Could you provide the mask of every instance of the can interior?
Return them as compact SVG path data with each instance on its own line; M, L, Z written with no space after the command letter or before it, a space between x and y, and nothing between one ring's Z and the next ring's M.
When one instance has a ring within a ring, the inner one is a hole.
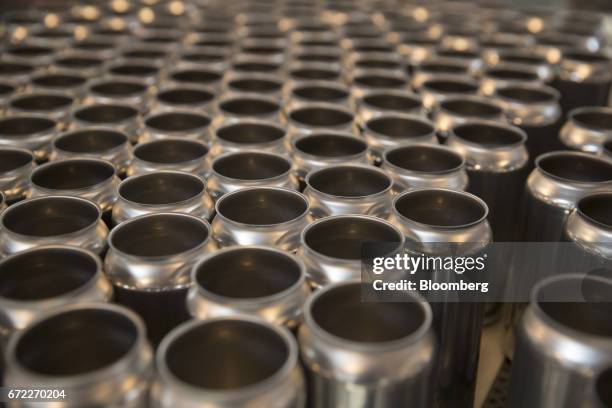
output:
M612 130L612 111L608 112L600 111L590 111L586 110L586 111L577 112L571 115L572 119L589 128L599 130L608 131Z
M35 94L17 98L10 103L12 107L23 110L38 111L45 111L66 108L73 102L72 98L65 96L46 94Z
M55 140L55 147L64 151L76 153L94 153L107 151L127 143L128 139L126 135L120 132L110 130L94 129L85 129L67 134Z
M30 57L34 57L48 55L55 53L52 48L39 46L25 45L21 45L7 49L7 53L15 56Z
M144 50L133 50L129 51L123 52L123 56L127 58L150 59L160 59L166 57L167 53L162 51Z
M350 260L358 260L362 258L362 244L369 242L395 243L399 246L402 238L397 230L381 221L368 218L352 217L335 217L325 219L312 225L305 233L304 238L306 245L313 250L321 254L329 257Z
M327 69L304 68L302 69L296 69L292 70L290 74L292 78L306 80L334 80L339 76L339 72L335 70Z
M271 80L260 79L254 78L246 78L244 79L238 79L230 81L229 86L232 88L245 92L273 92L282 89L282 83Z
M109 81L92 86L91 90L95 93L102 95L117 96L122 96L143 93L146 91L146 86L142 84L132 82L116 81Z
M86 285L95 277L98 267L93 257L82 251L65 248L41 248L36 250L18 254L0 263L0 297L18 301L36 301L58 297L71 292Z
M300 108L295 110L290 113L290 118L297 122L305 125L314 127L339 126L346 125L352 122L353 116L351 113L340 110L330 108L310 107L303 108Z
M404 87L406 83L406 79L391 76L377 75L373 75L367 74L355 77L353 82L367 87L378 88L400 88Z
M49 163L34 170L31 177L32 184L50 190L67 190L82 189L95 186L112 178L115 174L115 170L113 165L103 161L83 159L68 159Z
M0 74L5 75L13 75L26 74L30 73L35 70L31 65L18 63L6 62L0 62Z
M467 50L442 49L437 51L437 55L444 57L454 58L467 59L472 59L479 58L479 54L475 52Z
M453 128L453 133L459 138L471 143L494 148L495 147L512 146L524 141L523 135L518 131L512 128L487 124L471 123L464 123Z
M362 59L355 62L355 66L359 68L370 69L400 69L401 67L400 63L392 59L377 59L371 58L373 59Z
M417 302L361 302L361 287L360 282L336 286L318 296L311 306L310 312L316 324L328 333L346 340L361 343L381 343L400 340L413 334L422 327L426 320L426 316L422 306Z
M550 102L555 100L554 94L544 89L531 88L519 87L505 87L497 90L497 94L505 98L519 101L527 103L533 103Z
M442 101L440 104L441 108L451 112L462 116L485 117L497 116L502 115L503 111L500 107L490 103L466 99L453 99Z
M7 95L15 91L15 87L7 84L1 83L0 84L0 95Z
M421 137L433 134L434 130L433 126L426 122L421 120L401 117L395 117L390 116L371 119L366 123L366 127L372 131L385 136L404 139Z
M160 70L156 67L151 65L137 64L126 64L113 67L110 70L113 74L120 75L132 76L137 77L148 76L156 74Z
M275 71L279 69L279 64L269 63L250 61L244 61L246 62L241 62L233 64L233 69L244 72L270 72Z
M447 190L431 189L433 190L424 190L412 191L399 197L395 203L395 208L399 214L406 218L418 223L435 227L450 228L457 228L472 225L484 219L487 214L487 209L484 204L478 201L474 198L464 193Z
M221 103L220 108L221 110L231 114L240 115L260 115L271 114L279 110L279 106L277 103L266 100L251 98L236 98Z
M287 173L291 168L291 163L282 157L270 154L255 152L238 152L221 157L214 161L213 166L213 170L220 175L229 178L241 180L263 180L279 176Z
M472 94L478 92L478 85L458 80L432 79L425 82L424 87L440 93L467 94Z
M245 224L256 225L269 225L285 223L296 219L305 214L308 208L308 204L306 200L298 194L289 191L263 188L257 188L255 189L245 189L223 196L218 203L217 211L221 215L232 221Z
M58 66L72 68L87 68L98 67L102 65L103 61L99 59L95 58L75 57L67 57L69 58L64 58L56 60L55 62Z
M28 152L19 150L15 150L8 148L2 148L0 151L0 173L4 173L13 171L22 167L32 162L34 157Z
M268 56L276 54L284 54L284 47L265 46L261 45L253 45L251 46L243 46L242 51L246 53L265 56Z
M92 105L94 106L87 107L77 111L75 115L77 119L87 122L94 123L117 123L137 116L138 112L136 109L128 106L118 105Z
M382 172L365 167L355 166L336 166L322 169L313 173L307 178L307 182L310 187L325 194L340 197L352 197L350 198L364 197L380 193L388 189L392 184L391 179Z
M69 88L82 85L86 83L87 79L79 76L74 75L54 74L49 75L45 75L32 79L32 83L41 86L45 87L58 88ZM2 70L0 63L0 74Z
M348 92L341 89L331 87L321 86L304 86L296 88L292 91L294 95L301 98L313 101L319 101L323 102L330 101L336 101L346 99L348 98L349 94Z
M222 54L206 53L188 53L182 55L181 58L182 60L194 62L215 62L222 61L226 58Z
M548 62L545 57L534 54L525 54L517 55L509 54L507 55L502 55L501 60L505 62L514 63L533 65L543 64L548 65Z
M524 70L503 68L491 68L486 71L486 76L497 79L504 80L516 80L535 81L539 79L538 75L534 72L529 72Z
M111 245L118 250L129 255L147 257L160 257L176 255L193 249L204 243L210 234L207 225L196 219L179 214L153 214L126 222L115 228L111 236Z
M421 107L421 100L417 97L413 97L390 94L375 94L366 96L362 99L365 103L378 108L386 110L407 111L411 111Z
M576 182L607 182L612 181L612 164L602 159L581 154L571 153L557 153L541 157L536 162L537 167L543 171L555 177Z
M261 144L275 141L283 138L285 134L284 130L278 127L261 123L236 123L217 130L217 137L233 143L242 144Z
M289 357L289 349L284 339L270 328L253 322L227 319L209 322L197 326L182 334L171 342L163 358L171 374L189 385L201 388L222 391L236 390L263 382L281 370Z
M608 193L600 193L587 196L581 199L578 203L577 207L579 212L590 220L608 229L612 229L612 194Z
M591 336L603 337L610 341L612 337L612 326L610 322L612 318L612 285L601 279L595 279L588 276L582 277L571 277L550 281L539 287L535 295L535 300L540 310L557 323L572 330ZM567 301L576 298L586 301Z
M157 114L146 119L145 122L146 126L157 130L173 132L188 131L205 127L209 125L211 121L207 116L196 114L181 112L171 112L167 113Z
M138 338L138 330L132 321L126 317L116 312L108 310L100 310L91 308L69 311L46 319L27 329L19 340L15 352L17 361L28 370L41 375L58 377L77 376L93 372L109 366L121 359L132 349Z
M140 176L128 178L119 188L119 194L122 198L135 203L147 205L160 205L178 203L188 200L202 193L205 188L204 183L197 177L185 174L161 172L156 172Z
M195 141L185 140L160 140L138 145L134 150L134 155L139 159L147 162L168 164L172 164L188 162L204 157L208 152L208 148L203 144Z
M333 63L339 61L339 57L335 54L317 53L308 51L308 52L302 53L296 56L296 59L303 62L312 62Z
M50 119L35 117L15 117L13 118L7 118L3 120L0 120L0 134L4 136L20 136L37 133L50 130L56 126L56 122Z
M160 101L171 104L184 105L192 105L210 102L215 97L212 93L202 90L182 88L180 89L176 89L165 91L158 93L157 97Z
M463 163L462 157L458 154L452 151L445 149L427 146L403 146L387 152L386 156L386 160L391 164L406 170L418 172L433 173L442 173L458 169Z
M197 266L195 278L198 285L208 291L220 296L239 299L245 299L265 297L280 293L288 289L297 283L301 276L301 269L298 263L286 254L275 251L258 248L239 248L216 254Z
M67 197L46 197L21 203L6 210L3 216L3 224L5 228L18 234L27 236L46 237L55 236L77 232L95 224L100 216L98 208L92 203Z
M572 51L574 52L570 52L564 53L563 57L568 60L573 60L582 62L595 64L600 63L606 64L610 62L610 61L605 55L586 52Z
M304 137L296 141L295 146L298 150L310 155L324 157L339 157L356 155L367 151L367 145L363 140L347 136L342 136L322 133Z
M596 392L600 403L602 407L608 407L612 406L612 368L611 368L604 371L598 375L596 382Z
M184 71L179 71L172 74L170 77L176 81L189 83L208 84L219 81L223 76L219 73L214 71L204 70L182 70Z

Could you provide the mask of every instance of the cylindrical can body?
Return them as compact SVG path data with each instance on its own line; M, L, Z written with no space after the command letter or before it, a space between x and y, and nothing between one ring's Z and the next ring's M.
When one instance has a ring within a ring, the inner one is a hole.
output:
M252 406L262 406L278 408L305 408L305 387L303 374L299 363L298 348L295 340L289 331L258 318L243 316L233 316L203 320L193 320L178 327L169 334L159 346L156 356L158 374L151 393L151 406L157 408L181 407L186 408L207 407L225 407L246 408Z
M36 167L35 158L30 150L10 147L0 147L0 160L3 164L3 168L0 174L0 189L3 193L6 201L11 202L19 200L25 197L29 189L29 179L31 171Z
M429 188L404 192L395 198L393 212L390 220L402 230L407 240L407 251L414 255L441 256L451 253L455 256L477 256L484 251L492 239L491 229L487 221L488 209L484 201L468 193L461 191ZM434 396L436 406L473 407L474 400L481 334L484 318L484 302L473 299L462 299L445 292L444 294L428 293L435 298L431 302L434 319L434 326L439 344L439 354L437 372L437 382ZM449 279L445 273L434 273L443 282Z
M245 119L220 127L214 131L214 136L212 140L210 155L214 157L227 153L236 152L244 150L250 150L280 154L287 154L287 149L286 134L285 130L279 125L269 121L252 119Z
M303 359L309 379L309 405L318 408L388 408L406 406L430 407L433 379L431 375L435 367L436 343L432 327L432 313L428 303L412 292L409 302L361 302L361 284L355 280L327 286L311 295L305 307L305 322L300 328L298 336ZM378 316L386 316L382 320Z
M196 140L187 140L180 138L157 140L139 144L133 150L134 158L128 169L127 174L129 176L163 170L183 171L195 174L204 178L210 172L210 164L209 147L203 142Z
M210 139L210 131L209 126L212 120L205 115L182 109L183 110L170 110L152 114L144 120L144 130L138 141L142 143L150 141L176 138L198 140L206 142Z
M59 126L57 122L51 119L41 116L28 115L28 116L21 115L19 116L8 116L0 119L0 147L21 148L29 150L34 154L36 160L45 161L51 149L51 142L59 130Z
M569 112L567 121L562 128L559 135L562 143L569 149L598 154L602 153L603 145L608 141L612 141L612 109L603 107L581 107L573 110Z
M137 142L141 132L141 127L139 113L137 109L127 105L114 103L112 104L106 103L90 105L78 108L73 114L71 122L71 131L93 126L99 126L112 127L113 129L121 131L128 135L129 139L133 143Z
M592 397L595 385L596 374L609 367L612 362L612 333L609 322L612 317L608 302L601 302L601 299L609 299L612 295L612 280L598 277L569 274L551 277L540 282L534 290L532 300L525 312L518 331L513 363L508 406L514 408L530 406L563 408L581 406Z

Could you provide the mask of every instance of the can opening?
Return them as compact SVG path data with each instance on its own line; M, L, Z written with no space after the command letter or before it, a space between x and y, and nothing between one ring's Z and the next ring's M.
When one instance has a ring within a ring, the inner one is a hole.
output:
M574 51L568 52L563 55L564 59L577 61L585 63L595 64L602 63L606 63L606 64L610 63L610 59L605 56L606 55L586 52Z
M416 70L430 73L441 74L462 74L467 72L467 68L458 64L447 63L437 62L426 62L417 66Z
M144 50L133 50L129 51L123 52L123 56L127 58L150 59L161 59L166 57L167 53L162 51Z
M479 58L479 53L467 50L462 50L446 49L444 50L439 50L437 53L438 56L444 57L464 59L472 59Z
M535 72L531 72L524 70L504 68L491 68L487 70L485 76L493 78L503 80L516 80L533 81L537 81L539 77Z
M467 94L477 93L479 87L475 84L463 81L457 80L432 79L428 80L424 83L424 87L440 93Z
M421 101L417 96L413 96L389 94L372 94L364 97L363 100L366 104L385 110L406 111L411 111L420 108L422 105Z
M338 43L336 41L330 40L306 40L305 41L301 41L298 45L302 47L311 48L309 47L318 48L320 47L325 48L334 49L334 50L338 47ZM338 58L334 59L338 61Z
M159 70L157 67L149 65L137 64L126 64L113 67L110 70L113 74L131 76L137 77L148 76L156 74Z
M33 79L32 82L34 84L40 86L52 88L69 88L73 87L80 86L86 83L87 79L79 76L73 75L68 75L56 74L54 75L44 75ZM2 66L0 63L0 74L2 71Z
M56 126L56 122L50 119L35 117L17 117L13 118L8 118L0 121L0 134L6 136L19 136L38 133L51 130Z
M114 81L109 81L96 85L91 88L92 92L102 95L117 96L122 96L143 93L146 91L146 86L142 84L132 82Z
M401 65L398 61L391 59L377 59L371 58L373 59L362 59L355 62L355 66L359 68L368 69L400 69Z
M209 125L211 121L209 118L203 115L180 112L172 112L166 113L157 114L146 119L145 124L146 126L157 130L164 131L174 132L189 131L205 127Z
M271 154L255 152L238 152L220 157L214 161L212 167L215 172L224 177L241 180L263 180L279 176L287 173L291 168L291 163L283 157Z
M475 224L485 219L488 211L486 205L472 196L465 193L448 190L433 189L411 191L400 196L395 203L395 208L400 215L408 219L418 223L434 227L449 228L455 228L464 227Z
M3 224L5 228L18 234L28 236L45 237L56 236L76 232L96 224L100 216L99 209L95 204L79 199L68 197L45 197L22 202L7 209L3 217Z
M389 45L389 46L381 44L379 45L358 45L353 48L354 51L362 53L393 53L394 51L394 47Z
M548 62L545 57L534 54L522 54L518 55L514 54L501 55L501 60L505 62L514 63L533 65L537 65L542 64L548 65Z
M84 40L86 41L81 41L74 44L73 47L78 50L95 51L101 51L114 49L114 44L111 42L98 41L90 40Z
M134 156L141 160L154 163L173 164L188 162L203 158L208 152L208 148L203 144L196 141L184 140L159 140L146 143L140 144L134 149Z
M612 407L612 369L607 369L601 373L597 376L596 385L596 393L602 408L607 407Z
M131 350L137 341L139 335L137 327L129 318L117 312L108 310L90 308L69 311L50 317L28 328L19 340L16 349L16 358L19 363L32 372L42 375L61 377L82 375L102 369L119 361Z
M366 123L366 127L372 131L385 136L395 138L404 138L402 139L423 137L428 135L433 134L434 130L433 126L423 120L400 117L393 117L389 116L372 119Z
M468 123L455 126L452 131L459 138L471 143L489 147L495 147L512 146L524 142L525 138L521 132L509 127L494 124Z
M612 194L608 193L600 193L589 195L583 198L578 202L577 207L578 211L585 217L594 223L599 224L607 228L612 228Z
M305 233L304 240L307 246L316 252L329 257L350 260L358 260L362 258L362 244L368 242L396 243L400 246L402 238L399 232L381 220L349 216L329 217L312 225Z
M176 81L181 82L201 84L208 84L219 81L223 76L219 73L214 71L198 70L184 70L173 73L171 77Z
M192 105L210 102L215 97L212 93L202 90L188 89L182 88L180 89L174 89L158 93L157 98L161 101L169 104L184 105Z
M260 248L237 248L216 255L209 258L197 267L195 278L198 285L204 289L217 295L230 298L245 299L268 297L284 291L295 285L301 279L302 273L299 263L284 253Z
M220 109L228 113L238 115L264 115L273 113L279 110L280 108L278 104L267 100L251 98L236 98L220 103Z
M302 53L296 56L296 59L303 62L312 62L331 63L335 63L339 61L339 57L335 54L331 54L308 52L310 53Z
M536 166L544 172L555 177L576 182L607 182L612 181L612 163L594 156L588 156L583 154L570 152L560 152L541 156L536 160Z
M34 161L32 154L26 151L10 149L11 148L0 148L0 173L6 173L20 168Z
M138 111L134 108L122 105L92 105L94 106L87 107L80 110L75 113L76 118L83 121L93 123L115 123L137 117Z
M349 341L361 343L381 343L395 341L408 337L418 331L426 323L426 314L420 302L361 302L361 283L351 283L337 286L327 290L316 298L311 305L310 312L316 324L325 331L335 336Z
M478 101L467 99L452 99L440 102L441 108L461 116L484 117L500 116L503 112L502 108L494 104L482 101Z
M114 166L110 163L98 160L80 159L69 159L54 162L41 166L34 170L31 177L32 184L39 187L50 190L69 190L82 189L92 187L111 179L115 174Z
M348 92L341 89L331 87L321 86L304 86L293 89L293 94L301 98L313 101L325 102L343 100L348 98L349 94Z
M200 40L194 44L194 46L208 48L206 47L217 48L223 48L227 47L228 48L232 46L232 42L231 41L221 40Z
M304 68L302 69L295 69L290 72L291 77L296 79L309 80L333 80L339 77L339 72L335 70L327 69Z
M84 68L97 67L102 65L103 61L99 59L94 58L76 57L65 58L56 60L55 62L58 66L72 68Z
M282 83L271 80L248 78L243 79L239 79L233 80L229 82L229 86L234 89L245 92L273 92L282 89Z
M10 258L5 259L0 265L0 297L18 301L38 301L62 296L88 284L95 276L99 268L94 257L85 252L76 249L57 247L42 248L18 254Z
M30 57L34 57L47 55L55 53L53 49L48 47L37 46L25 45L21 45L7 49L7 53L15 56Z
M18 63L4 62L0 62L0 74L5 75L13 75L28 74L34 71L34 67L30 65Z
M325 157L339 157L356 155L367 151L367 145L363 140L348 136L344 136L322 133L324 134L316 134L301 138L295 142L295 148L309 155Z
M255 46L243 46L242 49L243 52L251 54L266 56L277 54L281 54L285 51L283 47L261 46L253 45Z
M47 29L34 33L33 32L33 36L41 38L56 39L70 38L74 36L70 30L64 30L57 28L54 29Z
M233 69L244 72L270 72L278 70L280 66L278 64L259 62L251 61L242 62L233 64Z
M227 319L203 323L178 336L169 344L164 359L171 374L189 385L201 388L222 391L236 390L265 381L281 370L289 358L289 348L285 340L271 328L253 322Z
M188 53L181 56L182 60L194 62L216 62L225 60L225 56L220 54L206 53Z
M15 87L7 84L2 84L4 83L0 84L0 95L5 96L3 95L7 95L15 91Z
M244 189L225 195L218 201L217 210L220 215L232 221L244 224L257 225L269 225L285 223L296 219L304 215L308 209L308 202L298 193L285 190L266 188L254 188L252 189Z
M365 74L367 75L361 75L354 78L353 82L367 87L378 88L401 88L405 86L406 80L402 78L392 76L376 75Z
M496 91L499 96L509 99L527 103L533 103L552 102L556 100L555 94L542 88L543 89L510 86L499 89Z
M69 133L56 139L55 143L55 147L64 151L75 153L92 153L103 152L125 144L128 142L127 136L120 132L110 130L94 129L86 129Z
M73 99L72 98L65 96L46 94L36 94L17 98L10 103L12 107L23 110L36 111L46 111L66 108L73 103Z
M392 181L386 174L373 168L369 168L360 166L335 166L326 168L316 171L307 177L307 184L313 189L332 196L341 197L364 197L380 193L390 188Z
M255 144L272 142L283 138L285 134L284 130L278 127L270 125L258 123L236 123L217 130L217 137L230 142L240 144Z
M164 213L144 216L119 225L112 231L110 242L113 247L122 252L132 256L153 257L160 257L176 255L189 251L205 243L209 235L209 229L206 224L196 218L180 214L169 214Z
M460 168L463 164L463 158L459 154L447 149L431 146L416 145L412 146L405 146L396 148L388 151L385 157L388 162L393 165L409 171L428 173L446 173Z
M572 119L589 128L600 130L608 131L612 130L612 111L594 110L583 110L578 112L571 114Z
M353 121L353 115L346 111L329 108L309 107L303 107L305 108L300 108L293 111L289 115L292 120L305 125L315 127L338 126L347 125Z
M127 179L119 188L119 195L129 201L140 204L149 205L159 205L183 202L200 194L204 191L205 187L203 181L197 177L188 174L161 172L156 172Z
M588 276L562 276L548 281L537 288L535 294L535 301L538 308L549 318L561 325L584 334L612 339L612 327L609 323L612 318L612 281ZM566 301L566 299L583 299L586 301Z

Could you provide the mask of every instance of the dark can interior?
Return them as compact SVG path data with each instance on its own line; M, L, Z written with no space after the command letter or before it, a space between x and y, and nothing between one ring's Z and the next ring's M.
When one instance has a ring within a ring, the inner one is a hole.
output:
M135 203L147 205L160 205L183 202L197 196L203 192L205 188L203 181L199 178L188 174L161 172L156 172L140 176L128 178L119 188L119 194L122 198Z
M507 146L511 146L524 143L525 137L518 129L491 124L479 123L464 123L454 127L452 131L459 138L471 143L493 148Z
M94 153L107 151L127 143L128 139L126 135L117 131L102 129L85 129L66 134L57 139L54 143L55 147L64 151L76 153Z
M418 145L412 146L404 146L388 151L385 157L388 162L393 165L409 171L428 173L446 173L457 169L461 167L463 163L463 158L457 153L453 151L432 146Z
M26 151L8 148L0 148L0 173L5 173L13 171L33 162L34 159L32 154Z
M536 161L536 166L545 173L554 177L576 182L608 182L612 181L612 163L600 158L572 152L557 152L557 153L541 156Z
M363 140L348 136L343 136L332 134L319 133L301 138L295 144L296 149L310 155L330 158L356 155L367 151L367 145Z
M93 187L110 179L115 176L115 170L112 164L104 161L85 159L70 159L53 162L37 168L33 172L31 178L32 183L36 186L51 190L72 190Z
M232 221L244 224L255 225L269 225L285 223L296 219L304 215L308 209L308 204L306 200L297 193L285 190L262 188L240 190L222 197L217 206L218 214Z
M379 134L389 137L398 138L417 138L426 136L434 133L434 129L432 125L422 120L407 118L396 116L389 116L372 119L366 123L366 128Z
M217 137L230 142L240 144L258 144L271 142L284 138L285 132L282 128L262 123L236 123L217 130Z
M134 150L134 156L139 159L147 162L167 164L172 164L188 162L203 158L208 152L208 148L203 144L195 141L187 140L159 140L138 145Z
M168 112L154 115L145 120L145 125L156 130L174 132L189 131L203 128L209 125L212 121L206 116L194 113L174 112Z
M7 136L26 136L30 134L35 134L41 132L49 131L55 128L56 122L50 119L35 117L15 117L11 118L7 118L0 120L0 135Z
M330 126L335 127L349 124L353 120L353 116L351 113L340 110L330 108L310 107L307 107L301 108L295 110L290 113L290 119L308 126L317 127L321 127Z
M315 190L332 196L353 198L362 197L378 194L390 188L392 183L390 178L382 172L365 167L355 166L336 166L322 169L310 174L307 180L307 184Z
M280 156L271 154L255 152L238 152L223 156L215 160L213 164L213 170L220 175L229 178L241 180L263 180L279 176L287 173L291 168L291 162Z
M116 123L135 118L138 114L138 110L129 106L104 104L106 105L95 105L83 108L76 112L75 117L82 121L92 123Z

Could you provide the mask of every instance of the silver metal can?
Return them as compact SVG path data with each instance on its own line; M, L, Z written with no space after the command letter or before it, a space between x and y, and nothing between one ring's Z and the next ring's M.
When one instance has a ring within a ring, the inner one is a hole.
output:
M428 110L433 110L442 101L450 97L457 96L469 96L476 95L479 91L479 83L474 79L468 77L462 78L454 76L444 76L440 75L424 81L421 86L420 92L423 104Z
M210 159L208 146L204 143L198 140L187 140L180 138L166 138L168 139L156 140L139 144L134 149L134 159L128 169L127 174L129 176L162 170L171 170L188 172L198 175L202 177L206 177L210 170Z
M421 407L430 406L436 357L436 342L432 327L432 311L426 301L412 291L409 302L361 302L361 285L359 281L350 281L330 285L312 294L305 307L305 322L300 328L298 337L302 356L309 379L309 400L313 407L365 408L369 407L386 408L415 405Z
M278 124L282 124L282 110L278 101L274 98L263 96L239 95L226 98L221 98L218 102L216 114L213 121L213 126L215 129L225 125L232 124L239 122L245 119L256 119L269 121Z
M222 126L215 130L210 153L211 157L216 157L222 154L247 150L252 150L283 155L287 153L286 138L286 131L282 127L275 123L263 120L249 119L245 119L237 122Z
M303 408L305 404L305 386L296 341L288 330L254 317L236 316L187 322L174 330L165 338L157 351L156 360L158 368L157 378L152 388L152 407L159 408L181 407L190 408L208 406L245 408L251 405L285 408Z
M293 190L274 187L251 187L225 194L215 203L216 214L212 224L214 237L219 246L224 247L238 245L263 245L276 247L288 251L295 251L299 245L300 235L304 227L310 223L309 204L305 196Z
M591 153L601 153L602 147L605 142L612 140L612 109L604 107L581 107L570 111L567 119L559 134L560 139L563 144L571 149Z
M26 115L38 115L55 120L62 129L67 127L71 110L74 105L74 98L67 94L51 93L29 93L25 94L20 94L10 100L7 107L7 115L11 116Z
M351 111L333 104L314 103L290 110L287 114L287 129L289 141L291 142L302 136L306 136L323 131L337 131L350 133L356 135L358 134L354 121L354 116Z
M390 114L412 114L425 116L425 112L420 97L412 92L399 90L390 90L386 91L374 91L366 94L357 101L357 122L359 126L364 127L367 122L371 119Z
M50 151L52 139L56 136L59 130L59 126L57 122L46 117L29 115L25 116L8 116L0 119L0 147L17 148L21 148L32 151L36 160L42 160L46 159Z
M466 96L462 97L450 97L443 100L433 109L432 114L433 120L439 133L444 137L448 137L448 132L455 126L473 120L487 120L502 123L506 123L506 117L502 107L493 100L486 98L475 96Z
M27 90L34 92L61 92L72 96L78 100L82 100L87 92L87 78L80 75L76 75L64 73L44 73L33 76L26 87Z
M312 103L326 103L340 106L346 108L350 108L350 89L345 85L336 81L312 80L297 83L289 88L287 104L285 111L288 112L306 106Z
M137 108L141 112L147 112L149 108L151 98L147 84L137 79L125 79L109 77L104 79L94 81L88 85L87 94L85 100L85 104L107 104L124 103Z
M306 279L305 266L293 255L270 247L254 246L241 246L223 249L208 256L195 266L192 273L193 284L187 296L187 306L191 315L199 319L206 319L225 316L244 315L257 316L274 324L281 325L293 330L302 322L302 309L305 301L310 292Z
M153 113L145 118L143 131L139 139L139 143L141 143L158 140L179 138L206 141L210 140L210 129L211 119L207 116L182 109L180 110L170 110L159 113Z
M0 189L3 193L6 200L10 202L19 200L25 197L29 189L29 181L30 173L36 166L34 156L30 150L10 147L0 147L0 163L3 163L0 167Z
M93 126L100 126L111 127L126 134L132 143L137 142L142 130L139 118L139 111L135 108L122 104L95 104L78 108L73 112L70 129L75 130L86 128Z
M178 111L192 112L195 114L203 114L210 115L213 111L213 103L215 95L209 90L205 88L192 85L190 86L174 86L164 87L159 90L155 96L155 98L152 102L151 111L155 113Z

